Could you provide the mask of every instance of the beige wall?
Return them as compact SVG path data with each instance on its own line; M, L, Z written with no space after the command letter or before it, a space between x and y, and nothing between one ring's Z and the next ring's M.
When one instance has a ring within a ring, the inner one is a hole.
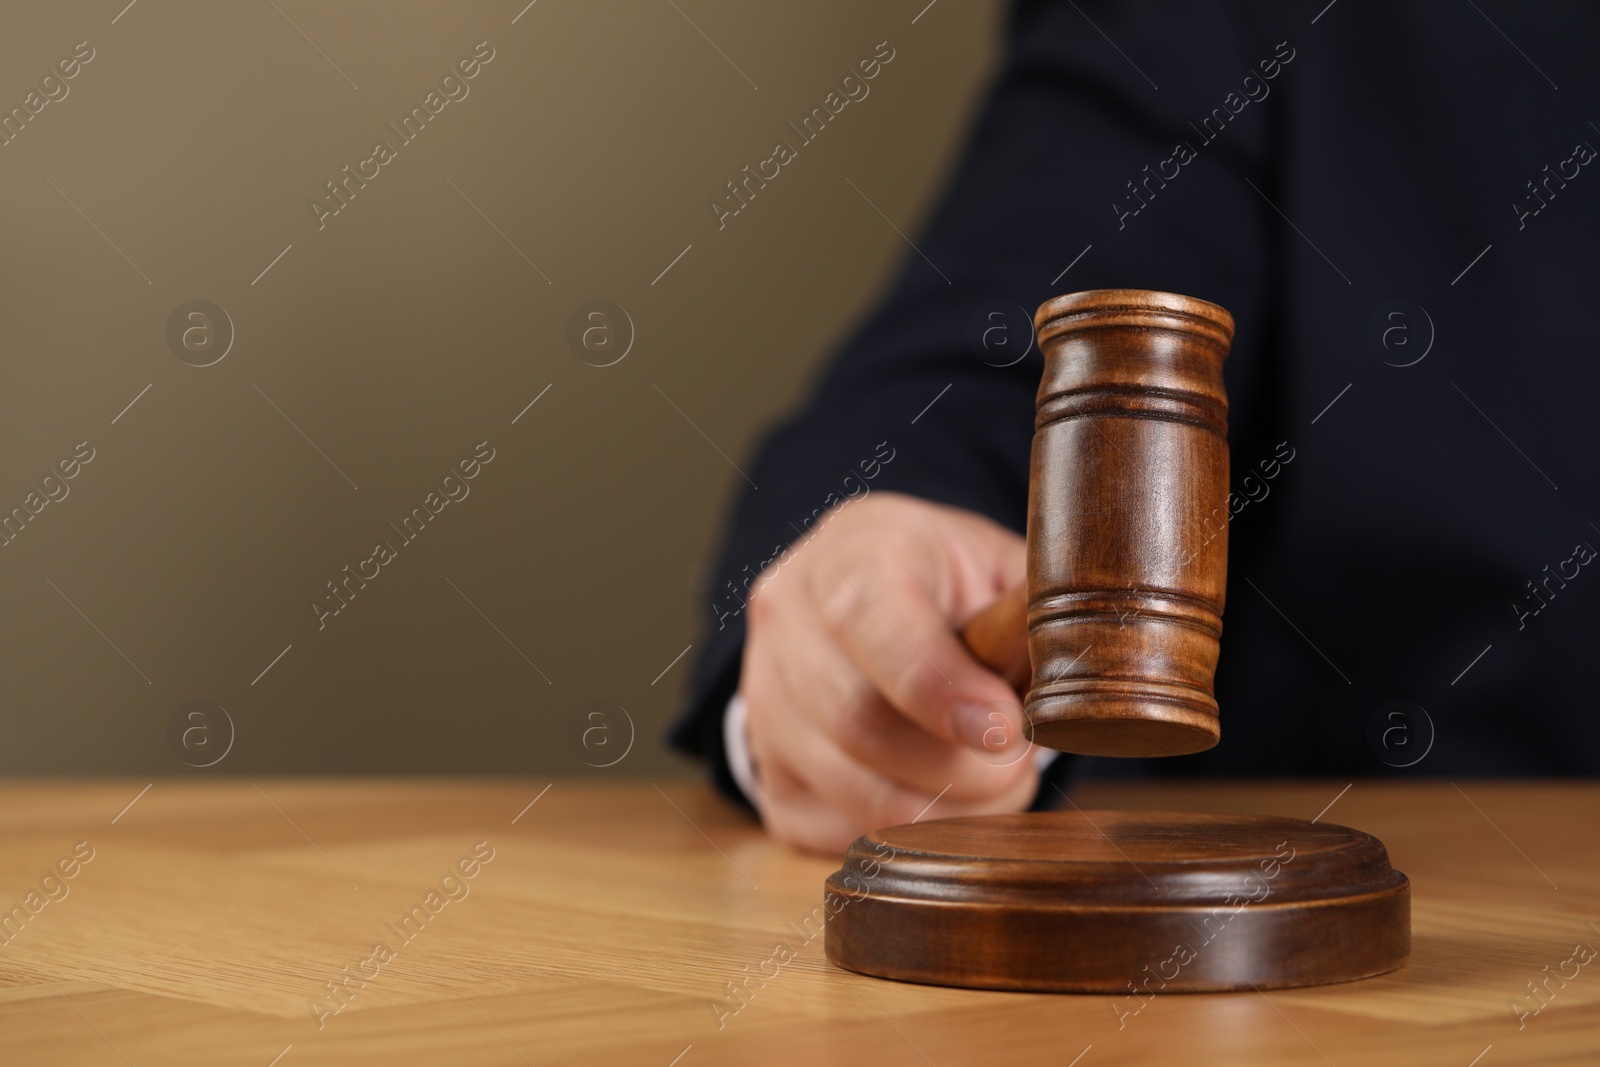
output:
M700 590L720 518L740 478L697 429L737 462L800 390L906 249L846 178L910 232L940 181L993 57L1000 11L991 0L922 1L740 3L718 0L538 0L514 22L523 0L459 3L182 2L99 0L10 11L0 42L0 104L19 107L79 41L94 52L0 151L5 240L0 365L0 506L30 516L0 551L2 772L249 773L299 771L580 772L620 751L626 724L585 718L591 701L613 701L631 715L638 743L610 774L681 773L658 739L681 700L691 654L652 684L711 617ZM708 201L758 160L883 40L895 53L869 87L721 232ZM568 317L591 298L625 307L637 333L626 359L603 369L582 363L567 346ZM195 298L223 308L236 336L219 363L193 367L168 347L168 318ZM494 55L408 145L388 129L484 40ZM409 545L390 529L486 440L494 455ZM382 139L395 153L323 228L307 202ZM383 539L396 556L322 629L311 605ZM207 772L186 769L218 752L227 728L196 718L187 749L168 740L177 708L197 699L223 707L237 731L230 751ZM43 482L84 441L73 478Z

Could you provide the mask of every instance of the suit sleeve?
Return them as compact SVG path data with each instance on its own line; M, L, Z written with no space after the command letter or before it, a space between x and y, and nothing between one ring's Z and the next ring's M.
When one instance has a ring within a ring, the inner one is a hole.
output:
M1268 150L1293 69L1276 55L1273 29L1228 9L1201 4L1157 11L1128 4L1036 2L1017 4L1010 17L1006 55L950 183L880 303L832 361L801 408L762 443L750 475L760 489L739 496L707 595L712 609L687 708L669 736L675 746L706 759L722 792L744 802L727 770L722 733L723 712L737 688L745 622L743 604L757 574L844 500L886 489L976 511L1019 532L1025 523L1034 398L1042 367L1028 321L1038 304L1059 293L1113 287L1164 289L1209 299L1231 309L1242 326L1228 369L1230 387L1247 391L1256 374L1263 307L1268 303ZM864 203L862 226L882 224Z

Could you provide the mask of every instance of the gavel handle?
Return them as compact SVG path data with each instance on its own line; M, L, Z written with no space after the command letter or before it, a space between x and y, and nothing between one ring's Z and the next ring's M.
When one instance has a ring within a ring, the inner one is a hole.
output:
M1028 645L1026 584L1019 583L1009 589L965 625L960 632L961 639L976 658L1008 681L1021 697L1025 695L1031 684L1031 665Z

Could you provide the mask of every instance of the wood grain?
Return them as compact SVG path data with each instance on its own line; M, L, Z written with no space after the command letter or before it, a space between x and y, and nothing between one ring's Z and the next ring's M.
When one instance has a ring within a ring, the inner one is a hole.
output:
M1034 319L1045 366L1037 394L1028 509L1027 621L1033 678L1023 711L1030 738L1040 745L1071 752L1109 756L1167 756L1213 747L1221 735L1212 681L1218 657L1226 581L1229 471L1226 395L1221 371L1235 327L1229 312L1204 300L1160 291L1117 289L1074 293L1044 302Z
M292 1044L276 1067L333 1064L634 1064L687 1067L709 1064L1066 1064L1091 1044L1078 1067L1137 1064L1465 1065L1492 1043L1479 1067L1516 1063L1593 1064L1600 1055L1600 961L1584 968L1521 1028L1509 1004L1583 942L1600 945L1600 787L1588 784L1355 784L1323 818L1374 832L1413 882L1412 961L1398 972L1353 984L1258 994L1159 995L1130 1017L1126 1001L1108 996L979 992L877 981L833 968L811 930L834 859L794 855L697 785L557 783L529 808L548 781L364 781L158 782L112 824L146 782L0 784L0 907L18 903L77 841L90 841L96 856L0 952L0 1064L266 1065ZM1085 789L1073 796L1081 806L1316 816L1347 784L1341 781L1290 785L1199 784ZM370 956L373 943L480 840L496 849L463 900L452 901L320 1030L306 1004L330 981ZM747 983L746 1003L733 1014L728 982ZM788 963L768 964L778 944L794 950Z
M851 970L880 977L969 988L1122 994L1136 1004L1158 993L1284 988L1368 978L1401 967L1410 951L1409 883L1392 867L1382 844L1370 835L1340 825L1274 816L1079 809L938 819L873 831L851 844L841 869L827 879L825 901L836 912L825 933L828 959Z
M1029 740L1064 751L1107 756L1174 756L1214 747L1221 734L1212 681L1219 649L1226 581L1229 465L1227 403L1221 370L1235 327L1228 311L1202 300L1160 291L1120 289L1073 293L1042 304L1035 319L1045 366L1039 389L1030 471L1027 579L968 622L960 634L970 649L1019 690Z

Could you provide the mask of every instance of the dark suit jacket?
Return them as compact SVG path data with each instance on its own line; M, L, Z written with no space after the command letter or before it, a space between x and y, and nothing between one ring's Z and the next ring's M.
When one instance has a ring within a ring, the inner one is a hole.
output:
M1164 288L1228 307L1239 327L1227 368L1235 487L1226 627L1217 679L1224 738L1208 753L1156 761L1077 760L1077 774L1591 774L1600 769L1600 701L1592 673L1600 647L1600 566L1580 561L1600 544L1600 301L1600 10L1589 4L1400 4L1368 0L1150 5L1032 0L1013 9L1007 55L951 183L881 303L833 361L803 407L762 444L715 569L691 699L671 741L706 758L725 789L720 717L738 681L744 584L830 504L850 494L893 489L956 505L1022 529L1039 352L1001 368L1029 342L1019 312L1062 292L1109 287Z

